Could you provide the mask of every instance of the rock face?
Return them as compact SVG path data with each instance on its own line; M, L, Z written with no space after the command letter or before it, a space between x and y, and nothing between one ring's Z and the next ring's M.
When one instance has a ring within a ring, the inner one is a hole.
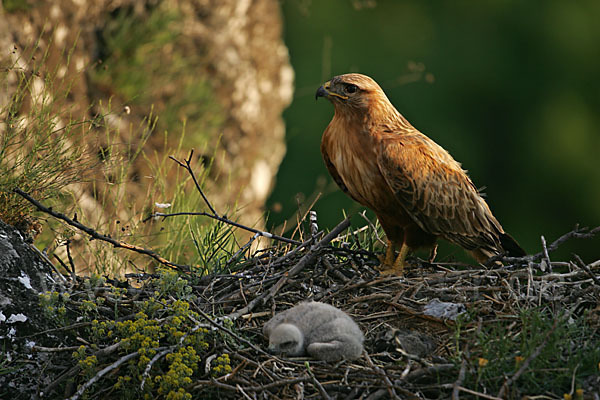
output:
M33 398L36 393L36 385L30 382L39 380L47 385L42 376L37 376L47 358L45 353L31 353L35 345L50 345L57 342L52 333L41 335L34 334L47 330L50 326L47 319L42 314L39 295L60 286L54 279L49 266L38 253L28 244L17 230L5 224L0 219L0 360L4 360L11 368L0 375L0 399L10 394L11 398Z
M195 15L207 15L204 19L194 18L190 25L190 34L195 31L208 50L207 55L216 84L217 93L223 108L230 111L223 128L223 143L225 147L227 160L219 164L219 168L247 189L241 193L240 203L261 211L272 186L274 175L285 153L284 137L285 129L280 113L291 102L293 93L293 71L289 63L287 49L281 40L282 28L278 2L269 0L253 1L237 1L204 0L196 3ZM250 218L260 217L256 214Z
M264 205L285 150L282 111L293 99L293 73L282 37L282 21L277 0L145 0L67 0L59 2L24 2L0 12L0 63L11 65L39 39L36 52L38 59L46 53L44 71L55 71L58 78L68 80L71 88L68 96L62 100L61 108L81 118L92 118L103 111L101 105L111 104L113 110L120 110L130 101L112 86L95 82L90 73L102 61L106 27L123 13L142 17L158 7L164 12L172 12L178 16L176 42L164 44L156 58L164 57L164 63L175 63L176 59L167 58L176 51L185 60L187 54L200 62L186 74L202 76L209 84L213 94L205 102L217 104L222 115L210 130L204 149L196 149L196 154L203 154L203 158L215 156L208 185L211 200L221 213L243 208L237 221L252 226L262 227ZM102 184L96 181L94 186L82 184L72 188L89 220L101 227L113 216L116 210L106 210L107 201L101 202L97 195ZM151 106L130 107L130 113L118 113L105 120L112 128L118 129L125 143L140 141L139 132L130 129L141 124L151 114ZM148 179L153 174L143 157L137 157L129 174L127 192L140 210L148 197ZM151 90L153 98L147 101L157 105L153 112L168 123L168 117L161 115L161 104L176 100L181 88L169 84L168 78L166 83L159 83ZM169 132L170 141L177 142L176 136L181 132L181 121L198 112L192 104L176 112L179 126L161 126ZM153 132L144 150L146 154L157 154L159 159L165 153L163 132ZM53 92L42 72L40 79L36 80L40 92ZM192 147L184 142L177 156L183 159ZM97 174L106 176L112 173L106 165ZM129 216L120 214L122 221ZM156 199L164 203L170 199Z

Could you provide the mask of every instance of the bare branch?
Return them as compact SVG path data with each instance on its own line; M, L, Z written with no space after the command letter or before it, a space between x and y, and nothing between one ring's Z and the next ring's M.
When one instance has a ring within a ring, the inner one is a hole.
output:
M64 221L68 224L87 233L90 237L107 242L113 245L114 247L127 249L138 253L148 255L160 263L171 268L178 269L185 271L190 271L190 266L177 264L165 259L154 251L120 241L99 233L93 229L84 225L78 221L72 219L61 213L53 211L52 209L43 205L28 194L18 188L13 190L35 206L39 210L48 214L56 218Z

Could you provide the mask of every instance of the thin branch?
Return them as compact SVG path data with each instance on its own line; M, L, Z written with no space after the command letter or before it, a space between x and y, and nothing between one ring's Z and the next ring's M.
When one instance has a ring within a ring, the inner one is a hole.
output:
M231 262L236 260L239 255L245 252L260 235L256 233L249 239L247 243L240 247L225 263L226 266L230 264Z
M379 367L374 364L369 355L365 350L363 353L366 360L369 366L381 377L387 388L388 393L392 399L400 399L400 398L394 389L394 386L385 372Z
M508 389L512 383L516 381L524 372L528 368L530 363L540 354L543 349L547 344L549 338L552 334L556 328L559 321L562 323L566 320L557 318L554 322L550 330L546 334L542 342L523 363L517 372L504 383L498 393L497 397L503 398L504 394Z
M572 238L581 239L587 239L594 238L597 233L600 233L600 226L594 228L590 230L589 228L580 228L577 224L573 230L561 236L549 245L548 245L546 249L548 253L555 251L562 244ZM487 266L493 266L494 262L499 261L509 263L524 263L541 259L545 255L543 250L538 253L521 257L509 257L502 254L491 257L485 264Z
M75 400L79 399L88 388L94 384L99 380L105 375L111 371L115 370L121 365L129 360L134 358L138 356L140 352L136 352L128 354L120 358L112 364L106 367L100 371L92 378L80 387L78 391L73 396L68 399L71 400Z
M184 163L173 156L168 157L186 170L192 178L196 188L200 194L211 213L203 212L185 212L165 214L166 213L154 213L142 221L144 222L155 217L161 217L165 218L173 216L188 215L205 216L245 230L264 237L288 243L299 245L301 242L283 237L278 235L252 228L236 222L229 219L225 216L220 216L212 205L203 191L199 183L191 166L191 162L193 154L193 148Z
M456 380L453 385L452 400L459 400L459 392L463 382L465 378L467 362L466 363L466 358L463 358L460 369L459 374Z
M312 209L309 213L310 228L311 236L312 237L316 239L319 231L318 226L317 216L317 212L313 210Z
M281 386L290 385L302 382L307 382L311 380L310 378L306 377L296 377L298 378L284 379L267 384L258 386L250 386L244 387L245 390L250 391L264 391L273 388Z
M232 320L236 319L240 316L248 313L253 310L256 305L260 302L264 303L274 296L289 280L310 264L313 263L317 256L319 251L343 231L350 226L350 219L347 218L341 222L320 241L311 247L307 254L306 254L282 277L271 287L269 291L263 293L251 301L248 305L237 311L228 315Z
M312 371L308 362L306 364L306 369L313 383L319 392L320 395L322 399L328 400L332 400L332 398L327 392L320 382L317 379Z
M43 252L38 249L35 245L31 244L28 246L39 255L56 274L66 286L68 283L66 279L63 275L57 268Z
M247 345L254 350L260 353L269 357L274 357L249 341L234 333L234 332L215 321L207 314L199 308L196 304L192 302L195 310L207 321L212 325L218 329L223 331L232 337L243 343ZM188 318L193 319L192 317L188 316Z
M597 285L600 285L600 279L594 274L593 274L588 265L586 265L583 261L577 254L573 254L577 262L581 268L585 270L585 271L594 281Z
M482 398L490 400L503 400L502 398L475 391L464 387L462 386L456 386L455 388L460 391Z
M69 271L70 271L71 275L73 281L75 281L76 273L76 269L73 258L71 254L70 243L71 245L71 240L67 240L66 243L66 247L67 255L70 267L71 267ZM77 221L76 215L75 213L75 217L72 220Z
M552 271L552 267L546 242L544 235L541 235L541 239L543 252L543 257L547 264L547 267L551 273Z
M31 349L32 351L43 352L57 352L74 351L78 350L80 346L57 347L56 347L32 346Z
M43 205L33 198L28 194L17 187L14 192L20 195L35 206L39 210L48 214L56 218L64 221L68 224L86 233L94 239L102 240L111 244L115 247L127 249L138 253L148 255L160 263L171 268L178 269L185 271L189 271L191 267L184 265L176 264L168 260L151 250L117 240L105 235L99 233L93 229L84 225L78 221L72 219L61 213L53 211L52 209Z
M144 390L145 383L149 375L153 365L161 358L166 355L172 352L177 346L169 346L169 347L155 354L154 356L146 366L142 376L143 376L140 386L140 390Z
M267 238L276 240L291 244L300 245L302 242L267 232L252 228L231 220L227 217L205 212L188 212L166 213L157 213L152 214L145 218L142 222L146 222L151 219L156 218L166 218L176 216L188 215L193 216L205 216L244 230L254 233Z
M191 161L193 154L194 150L192 149L188 157L185 161L185 163L183 163L177 159L173 155L168 157L177 163L177 164L186 169L191 176L197 189L201 195L207 206L214 216L219 216L205 195L200 186L191 167Z

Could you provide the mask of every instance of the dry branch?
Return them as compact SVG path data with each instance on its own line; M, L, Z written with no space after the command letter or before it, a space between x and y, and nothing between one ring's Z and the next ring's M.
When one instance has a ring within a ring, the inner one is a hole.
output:
M192 216L205 216L219 221L235 227L243 229L256 235L300 246L301 242L278 235L246 226L230 219L224 215L222 216L218 214L203 191L199 183L191 166L191 161L193 154L193 150L191 150L189 156L183 162L172 156L168 157L185 169L192 178L195 185L196 189L200 194L211 213L203 212L189 212L167 213L154 213L144 219L143 222L147 221L154 218L164 218L187 215Z
M311 247L306 255L303 256L298 263L291 268L279 281L272 286L268 292L264 292L261 296L257 297L253 300L245 307L233 313L229 314L229 318L233 320L252 311L259 302L265 303L271 298L287 283L289 279L293 277L314 261L318 255L318 252L326 245L343 231L350 225L350 220L347 218L341 222L319 242Z
M18 188L13 191L20 195L32 204L39 210L48 214L56 218L64 221L68 224L86 233L92 238L107 242L118 248L122 248L146 255L151 257L160 263L168 267L178 269L184 271L189 271L190 267L186 265L182 265L174 263L164 258L155 252L154 251L120 241L99 233L90 227L84 225L78 221L72 219L61 213L53 211L52 209L43 205L26 193Z

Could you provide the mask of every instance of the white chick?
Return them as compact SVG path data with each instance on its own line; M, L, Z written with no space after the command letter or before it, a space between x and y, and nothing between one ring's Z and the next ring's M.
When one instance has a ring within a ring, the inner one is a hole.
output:
M276 315L263 326L263 334L269 339L269 351L273 353L280 353L292 356L299 356L307 354L317 359L327 361L337 361L343 359L351 360L359 357L363 350L363 335L357 324L345 313L337 308L325 303L311 301L301 303L287 310Z

